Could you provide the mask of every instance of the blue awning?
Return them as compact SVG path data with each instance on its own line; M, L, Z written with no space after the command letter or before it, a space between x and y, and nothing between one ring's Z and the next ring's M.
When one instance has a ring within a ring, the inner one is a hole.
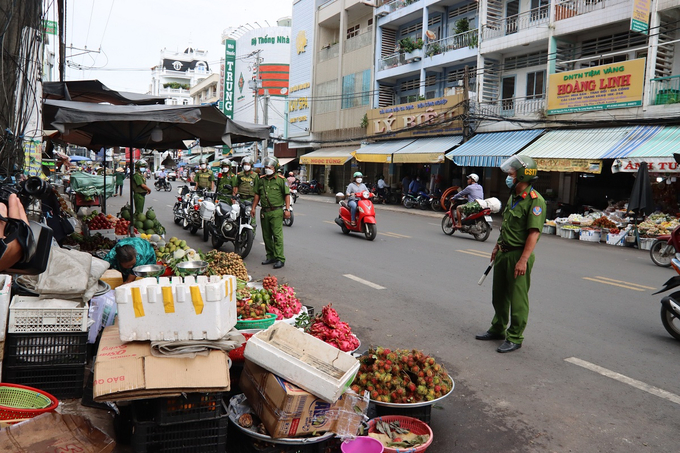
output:
M543 129L537 129L533 130L527 130L506 132L486 133L477 134L468 141L447 154L446 157L452 160L457 166L474 167L499 167L502 162L525 147L543 133Z
M665 127L663 126L636 126L633 130L629 132L627 136L619 142L613 147L600 157L603 159L614 158L621 158L628 157L632 153L636 153L637 149L651 140Z

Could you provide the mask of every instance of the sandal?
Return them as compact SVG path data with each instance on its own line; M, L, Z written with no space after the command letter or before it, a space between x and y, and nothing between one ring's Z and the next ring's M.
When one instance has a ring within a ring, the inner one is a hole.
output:
M352 226L356 226L356 222L355 221L351 221L350 224Z

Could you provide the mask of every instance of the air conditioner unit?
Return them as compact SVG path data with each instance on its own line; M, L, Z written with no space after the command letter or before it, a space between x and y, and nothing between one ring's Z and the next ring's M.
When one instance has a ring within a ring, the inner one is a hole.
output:
M411 62L416 62L421 61L421 57L419 56L414 57L411 61L410 59Z
M376 16L379 18L383 17L389 14L388 13L387 11L381 11L377 13L376 12Z

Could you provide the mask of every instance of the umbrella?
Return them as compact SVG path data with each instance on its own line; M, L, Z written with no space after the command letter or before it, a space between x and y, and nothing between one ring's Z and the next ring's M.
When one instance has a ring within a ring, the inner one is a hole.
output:
M651 184L648 171L648 164L645 162L641 162L639 167L634 185L631 194L628 205L628 212L634 212L635 218L634 222L637 241L639 245L639 234L637 226L638 217L650 214L655 211Z
M90 161L92 160L88 157L86 157L75 155L70 155L72 156L68 156L69 160L72 162L86 161Z

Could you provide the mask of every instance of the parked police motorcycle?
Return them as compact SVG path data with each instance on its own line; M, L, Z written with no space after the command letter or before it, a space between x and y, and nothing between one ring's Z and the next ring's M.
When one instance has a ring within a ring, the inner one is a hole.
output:
M677 340L680 340L680 291L677 291L661 299L661 309L660 313L662 324L668 333ZM652 294L657 294L671 290L680 286L680 260L677 258L680 254L671 260L671 265L678 274L666 281L663 288Z
M189 200L189 194L191 193L191 189L187 186L184 185L179 187L177 192L178 194L177 199L173 207L173 211L174 223L178 225L182 223L184 219L186 210L186 206Z
M212 248L219 249L226 242L233 242L235 252L244 259L251 251L255 236L255 230L251 224L252 210L252 202L248 200L244 201L237 195L232 198L232 204L217 200L213 202L208 200L203 202L200 209L201 217L204 222L204 240L207 240L208 236L212 238ZM228 191L232 189L230 185L224 186Z
M182 225L185 230L189 229L190 233L194 234L205 225L200 213L200 208L203 202L207 199L211 198L215 195L203 189L199 189L189 192L188 199L184 206L184 216Z

